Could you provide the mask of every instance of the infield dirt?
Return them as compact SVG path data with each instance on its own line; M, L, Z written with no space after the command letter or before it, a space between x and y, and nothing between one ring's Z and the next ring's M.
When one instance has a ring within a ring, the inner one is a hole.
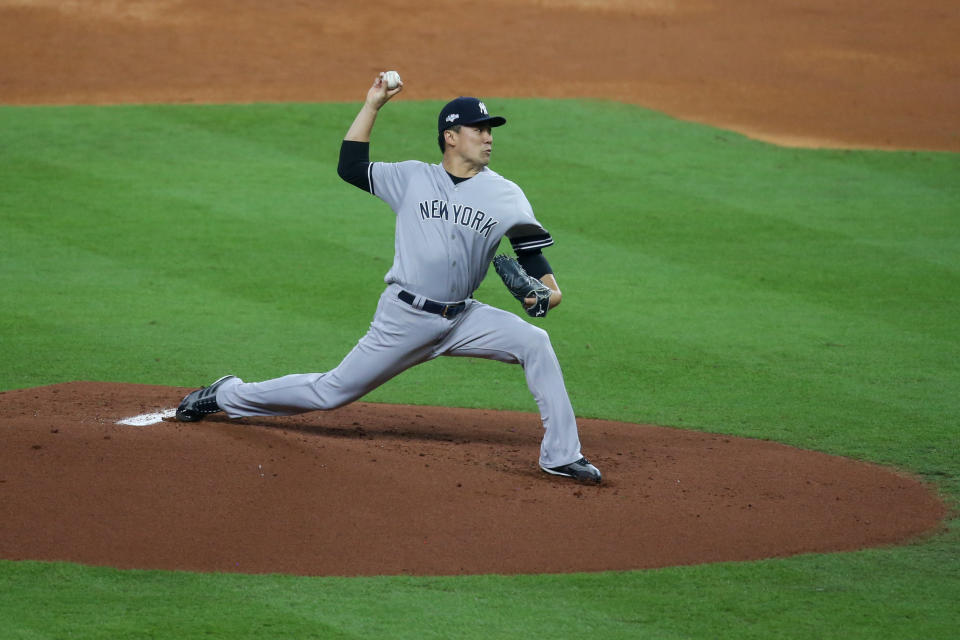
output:
M797 146L896 148L960 151L960 6L952 0L805 0L798 2L755 0L490 0L479 14L451 0L423 3L406 0L376 0L360 3L278 0L269 3L205 0L0 0L0 104L53 104L145 102L358 101L376 72L397 68L405 79L405 99L448 99L454 95L609 98L644 105L682 118L736 130L757 138Z

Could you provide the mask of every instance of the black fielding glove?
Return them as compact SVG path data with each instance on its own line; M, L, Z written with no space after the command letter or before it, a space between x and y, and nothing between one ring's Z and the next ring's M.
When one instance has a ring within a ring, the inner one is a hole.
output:
M532 317L545 317L549 309L549 303L551 290L540 281L527 274L521 265L516 260L505 255L497 255L493 260L493 266L507 288L516 299L520 301L528 315ZM525 298L535 298L536 302L530 307L525 306Z

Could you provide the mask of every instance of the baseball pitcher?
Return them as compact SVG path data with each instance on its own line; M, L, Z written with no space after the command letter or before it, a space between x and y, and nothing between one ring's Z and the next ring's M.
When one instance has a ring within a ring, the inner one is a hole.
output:
M438 118L438 143L443 157L438 165L418 161L370 162L369 141L379 110L404 88L394 72L379 74L369 89L365 101L342 142L338 170L340 178L384 201L395 214L395 256L369 330L336 368L324 373L293 374L267 381L248 383L229 375L184 397L176 417L188 423L220 410L230 417L287 415L316 410L330 410L352 402L408 368L441 356L470 356L521 365L540 412L544 431L538 463L546 473L599 484L602 473L581 454L577 424L558 361L546 332L515 315L472 298L492 263L505 284L530 317L544 317L563 297L542 249L553 244L553 239L537 219L521 188L489 168L494 129L507 123L504 117L490 115L484 103L475 97L458 97L443 107ZM494 256L503 237L508 238L517 257Z

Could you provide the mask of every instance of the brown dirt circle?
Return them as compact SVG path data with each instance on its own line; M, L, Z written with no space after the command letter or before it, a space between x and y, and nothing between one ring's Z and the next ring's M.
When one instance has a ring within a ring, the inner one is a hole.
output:
M527 413L357 403L336 411L289 418L230 420L216 417L195 425L167 421L143 427L117 425L117 420L170 407L189 389L79 382L0 393L0 505L0 558L62 560L126 568L318 575L549 573L637 569L709 562L746 560L897 544L939 529L947 511L931 489L918 480L878 466L767 442L667 428L596 420L581 420L582 445L607 476L604 486L585 486L541 474L536 465L541 429L538 416Z

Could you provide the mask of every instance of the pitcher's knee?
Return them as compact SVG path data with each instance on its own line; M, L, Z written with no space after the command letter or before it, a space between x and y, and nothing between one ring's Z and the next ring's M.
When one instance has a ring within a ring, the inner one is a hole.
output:
M316 374L305 388L305 403L310 410L317 410L326 411L335 409L349 403L349 396L344 393L342 388L331 380L329 374Z
M552 344L550 340L549 335L546 331L538 327L530 325L530 329L524 337L524 343L528 353L533 353L552 352Z
M316 377L309 386L312 409L326 411L337 409L355 401L369 391L369 386L353 380L344 380L341 376L330 373L326 373Z

